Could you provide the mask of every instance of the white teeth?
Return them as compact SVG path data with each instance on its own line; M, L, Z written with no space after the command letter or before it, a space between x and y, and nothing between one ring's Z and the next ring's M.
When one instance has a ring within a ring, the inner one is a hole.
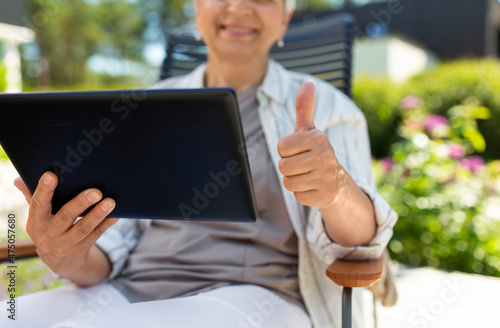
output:
M249 33L253 30L249 29L233 27L226 27L226 29L227 29L234 32L243 33Z

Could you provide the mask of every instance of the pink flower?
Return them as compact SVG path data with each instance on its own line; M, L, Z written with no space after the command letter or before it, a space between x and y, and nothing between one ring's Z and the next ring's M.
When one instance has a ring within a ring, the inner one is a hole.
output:
M460 164L468 169L472 172L474 173L484 166L485 164L484 160L479 156L475 155L469 157L467 157L460 160Z
M412 95L410 95L406 97L401 101L401 107L403 110L407 110L419 107L421 106L421 101L419 97Z
M418 120L410 119L409 119L404 122L405 127L409 129L410 130L419 130L421 126L420 127L420 122L416 121Z
M24 292L29 293L35 290L36 286L37 287L34 282L30 281L27 281L24 285L23 287L24 291Z
M391 169L394 165L394 161L392 158L388 157L387 157L380 160L380 164L381 164L384 171L384 173L385 173L391 170Z
M445 117L438 115L432 114L427 117L427 118L424 124L424 127L429 135L436 138L442 138L448 136L449 130L449 125L448 121Z
M458 159L464 157L465 155L465 149L462 145L458 144L449 144L449 156L452 158Z
M442 126L449 126L448 121L445 117L438 115L432 114L427 117L427 118L424 126L426 130L431 131L437 127Z

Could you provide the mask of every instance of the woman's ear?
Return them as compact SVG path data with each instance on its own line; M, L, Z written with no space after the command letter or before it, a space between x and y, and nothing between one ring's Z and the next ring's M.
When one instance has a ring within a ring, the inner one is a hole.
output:
M293 11L289 11L291 12L286 13L282 24L283 29L282 32L280 36L280 40L284 40L283 39L286 33L287 29L292 17L293 13Z
M194 13L194 17L196 17L197 13L198 0L192 0L193 7Z

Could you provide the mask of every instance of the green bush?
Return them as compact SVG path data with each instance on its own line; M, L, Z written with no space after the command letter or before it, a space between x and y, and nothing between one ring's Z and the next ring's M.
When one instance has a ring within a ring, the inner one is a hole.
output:
M6 87L6 82L5 75L6 71L4 66L0 63L0 92L1 92L5 91ZM2 148L0 146L0 160L3 159L7 159L7 156Z
M6 70L4 66L0 62L0 92L4 92L5 91L7 86L6 79Z
M16 282L16 296L21 296L43 290L55 288L66 284L63 280L57 278L55 274L38 258L31 259L21 260L14 262L17 267ZM0 278L0 282L1 286L5 287L9 285L10 277L4 274ZM4 300L8 299L7 288L0 288L0 299ZM0 272L4 273L8 272L8 264L0 264Z
M490 119L479 122L478 127L486 142L486 149L477 151L484 159L493 159L500 158L500 148L497 144L500 139L500 89L500 62L493 59L470 60L470 59L441 64L434 69L418 74L405 83L398 85L385 80L365 77L356 79L353 84L353 99L364 112L368 120L373 153L378 159L389 154L388 146L392 140L399 138L397 128L401 118L400 109L400 103L406 95L414 95L424 101L429 112L443 116L449 108L462 103L469 98L477 99L480 105L487 107L492 111ZM390 113L392 117L386 117Z
M4 160L8 159L8 157L2 147L0 145L0 160Z
M422 73L412 78L406 87L406 91L416 95L426 101L431 112L442 115L450 108L461 103L466 99L472 97L479 100L479 104L491 109L491 119L479 122L479 130L487 141L487 147L481 156L490 159L500 158L500 148L497 143L500 138L500 105L500 61L492 59L484 59L482 60L462 60L438 66L435 70Z
M401 99L399 95L399 91L395 91L394 84L386 79L376 79L368 77L361 77L354 80L353 96L353 100L364 113L368 123L372 153L375 157L380 158L385 156L389 153L391 144L400 138L396 134L397 126L400 120L399 103Z
M17 260L13 263L8 263L10 262L0 264L0 272L4 273L8 272L8 266L13 265L17 266L16 272L16 296L21 296L43 290L50 289L64 285L66 282L58 277L43 263L39 257L29 259ZM10 282L10 277L3 273L0 277L0 285L6 288L0 288L0 300L8 299L9 294L6 286L8 286ZM16 228L16 241L31 240L25 229L18 226ZM7 242L7 233L0 237L0 242Z
M447 117L431 114L429 108L421 99L413 98L414 107L402 111L402 122L399 129L402 140L392 145L391 157L374 162L375 171L380 193L399 214L399 220L394 229L394 236L389 245L392 257L398 261L414 265L427 265L449 270L478 273L500 277L500 160L485 164L483 159L476 155L470 155L485 146L484 140L478 131L476 121L489 118L489 110L479 105L480 101L472 97L461 104L451 107L446 113Z

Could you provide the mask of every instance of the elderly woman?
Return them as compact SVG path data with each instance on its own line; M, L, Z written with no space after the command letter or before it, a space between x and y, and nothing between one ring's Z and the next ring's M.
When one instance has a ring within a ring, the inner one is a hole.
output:
M19 298L20 315L15 327L158 327L336 327L340 321L332 305L340 307L340 289L325 278L325 268L336 258L366 259L380 256L391 237L397 214L378 196L371 173L369 146L365 118L352 102L332 86L311 76L289 72L268 57L268 51L275 42L281 43L292 15L294 0L197 0L195 20L198 32L209 48L208 61L186 76L171 78L157 83L156 88L230 87L236 90L242 118L260 219L255 224L233 223L104 219L112 213L115 203L96 189L88 189L68 203L56 215L51 215L50 202L58 181L54 173L43 174L33 197L19 178L15 183L31 204L27 228L41 259L57 274L72 281L67 286ZM97 202L97 207L75 224L79 214ZM354 326L362 326L360 313L354 312Z

